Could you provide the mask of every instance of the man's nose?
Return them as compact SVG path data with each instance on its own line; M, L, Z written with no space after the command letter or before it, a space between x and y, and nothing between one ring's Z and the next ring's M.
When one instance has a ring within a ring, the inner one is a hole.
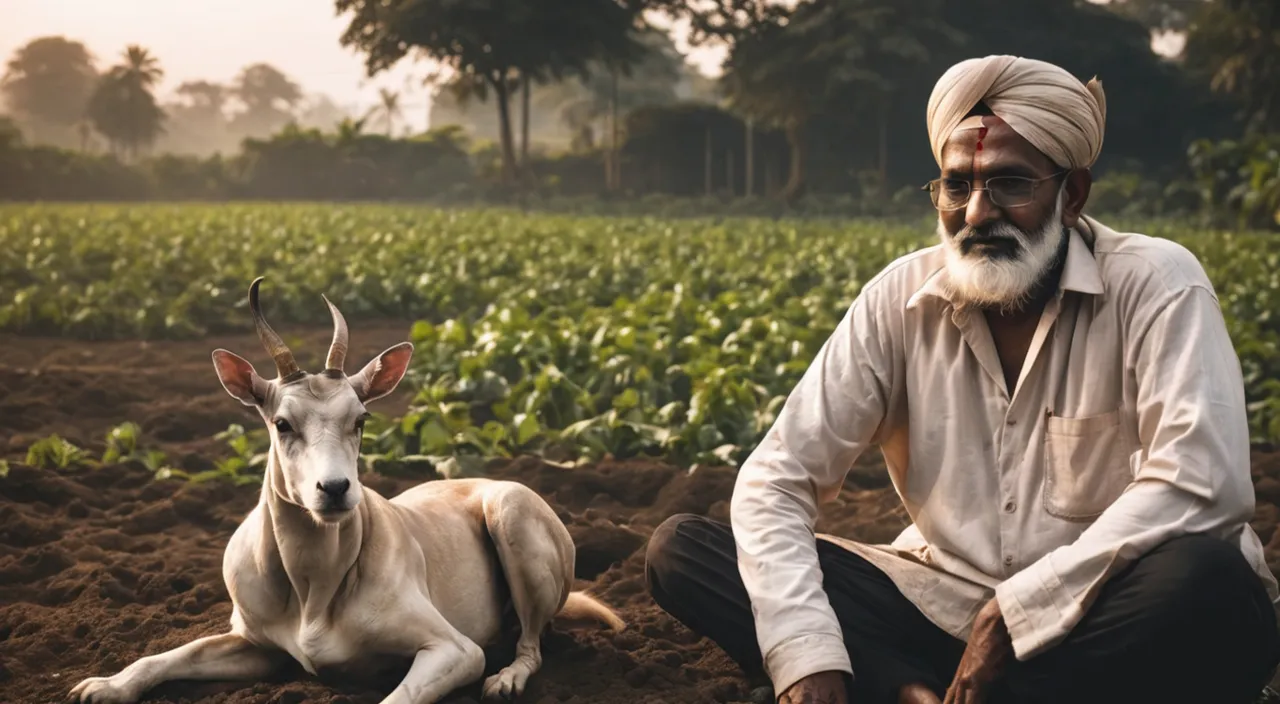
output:
M343 497L350 488L350 479L341 479L339 480L330 480L317 483L317 487L322 493L330 498L335 499Z
M971 191L966 207L965 218L966 225L972 228L976 228L995 220L999 218L999 209L995 206L986 190L978 190L976 188Z

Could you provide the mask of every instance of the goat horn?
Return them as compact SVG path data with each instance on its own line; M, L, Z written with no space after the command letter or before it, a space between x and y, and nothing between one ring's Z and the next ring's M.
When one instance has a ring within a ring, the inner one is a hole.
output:
M279 377L283 379L296 374L300 371L292 353L280 337L268 324L262 314L259 302L258 291L260 284L264 277L260 276L252 282L249 291L249 302L258 336L269 354L273 357Z
M332 370L343 371L344 362L348 349L348 328L344 318L339 310L323 293L322 297L330 310L334 326L334 334L325 365L326 370Z

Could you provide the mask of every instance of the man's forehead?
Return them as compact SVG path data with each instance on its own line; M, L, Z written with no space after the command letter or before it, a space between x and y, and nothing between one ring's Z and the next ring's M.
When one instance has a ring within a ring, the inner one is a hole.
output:
M1052 162L1001 118L991 115L973 115L964 119L951 134L942 152L942 166L944 171L963 172L968 173L976 168L1021 171L1031 171L1052 168Z

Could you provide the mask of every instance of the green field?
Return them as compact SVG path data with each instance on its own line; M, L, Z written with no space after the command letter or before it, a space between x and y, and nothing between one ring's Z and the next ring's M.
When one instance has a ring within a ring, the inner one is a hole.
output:
M767 429L782 401L863 284L894 257L933 242L931 223L615 218L532 215L509 211L445 211L403 206L348 205L72 206L0 206L0 330L84 337L193 337L211 332L251 329L244 298L249 281L264 274L263 306L278 327L329 321L319 294L327 294L352 322L377 317L416 320L411 337L418 349L408 382L420 390L412 411L402 419L385 419L366 440L371 457L455 458L465 469L479 457L535 452L566 461L659 453L679 462L739 463ZM1178 240L1199 255L1217 288L1246 376L1253 431L1258 442L1280 442L1280 242L1265 234L1194 231L1165 223L1111 223Z

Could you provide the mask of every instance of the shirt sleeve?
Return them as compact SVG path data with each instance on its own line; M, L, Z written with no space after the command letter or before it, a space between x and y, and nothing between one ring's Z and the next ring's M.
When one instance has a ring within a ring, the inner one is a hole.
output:
M885 415L894 363L893 345L867 286L857 297L790 394L772 427L739 471L731 503L731 523L737 546L739 570L750 599L765 670L779 695L805 676L825 671L852 672L839 624L826 596L817 555L814 527L819 503L835 498L853 461L872 443Z
M1254 496L1249 465L1249 434L1241 370L1216 297L1204 285L1191 285L1161 300L1133 355L1136 380L1138 432L1146 453L1133 482L1074 542L1054 550L997 586L996 595L1018 660L1026 660L1062 641L1090 607L1107 579L1143 554L1171 538L1198 532L1229 538L1254 515Z

